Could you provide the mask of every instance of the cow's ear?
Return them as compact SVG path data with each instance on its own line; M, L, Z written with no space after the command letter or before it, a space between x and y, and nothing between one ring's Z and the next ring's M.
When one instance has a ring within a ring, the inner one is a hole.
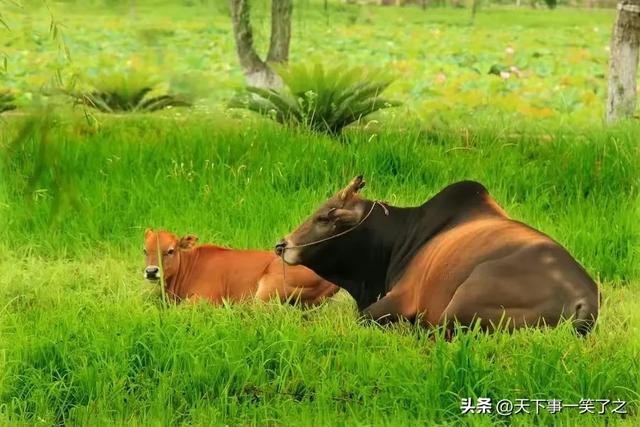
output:
M149 236L153 231L151 228L147 228L144 233L145 238L148 238Z
M348 209L332 209L328 214L329 218L333 220L337 223L339 223L350 226L357 224L360 220L361 216L361 212L355 208L354 210Z
M180 239L179 244L178 243L179 248L184 250L192 248L197 243L198 239L198 237L193 235L186 235Z
M354 177L351 181L344 189L339 192L339 197L343 202L349 199L361 189L365 186L365 182L362 175L357 175L359 176Z

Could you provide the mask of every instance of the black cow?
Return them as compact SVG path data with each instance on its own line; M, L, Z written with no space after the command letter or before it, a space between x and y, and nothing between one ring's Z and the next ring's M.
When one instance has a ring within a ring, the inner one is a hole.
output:
M546 235L520 222L510 219L480 183L467 181L452 184L419 207L399 208L361 198L358 193L365 183L359 175L349 185L327 201L303 223L276 246L276 251L289 265L301 264L313 269L319 275L345 289L354 297L363 313L380 323L401 319L418 320L425 325L443 325L450 331L455 319L465 326L471 326L477 319L484 330L492 330L500 323L510 330L524 326L557 325L561 319L571 318L577 331L585 335L597 320L599 306L599 291L596 284L583 268L562 246Z

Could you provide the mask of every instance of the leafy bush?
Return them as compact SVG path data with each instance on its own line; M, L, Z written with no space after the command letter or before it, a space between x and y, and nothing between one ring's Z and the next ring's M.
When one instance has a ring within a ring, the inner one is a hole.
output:
M303 65L287 67L274 66L275 71L279 74L284 84L281 89L269 89L248 87L246 92L238 95L229 102L229 107L247 109L270 117L280 123L305 126L314 131L335 135L340 134L343 128L378 110L399 105L399 102L387 100L379 96L394 81L389 75L380 70L373 70L368 67L356 66L350 67L338 66L325 70L321 63L308 67Z
M151 112L170 107L192 106L191 102L182 96L170 94L153 94L156 90L157 82L145 74L132 71L119 72L115 71L108 73L104 73L98 77L90 80L94 90L90 92L68 92L74 98L78 104L83 104L107 113L128 112Z
M0 91L0 113L7 111L16 109L16 105L14 104L15 100L15 98L10 92L6 91Z

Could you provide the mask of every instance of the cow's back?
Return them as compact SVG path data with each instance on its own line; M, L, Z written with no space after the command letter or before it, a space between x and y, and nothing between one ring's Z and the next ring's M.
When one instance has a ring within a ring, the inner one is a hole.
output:
M544 242L555 244L552 240L543 234L523 224L501 216L479 218L463 223L439 234L420 249L390 293L402 295L406 312L424 313L428 322L435 323L455 292L458 286L467 279L475 267L484 262L503 257L522 247Z
M195 248L187 254L189 258L182 274L183 285L181 291L189 297L194 296L202 297L214 302L219 302L223 299L237 301L251 297L255 292L259 281L268 266L275 259L275 254L265 251L243 250L236 250L221 248L211 245L204 245Z

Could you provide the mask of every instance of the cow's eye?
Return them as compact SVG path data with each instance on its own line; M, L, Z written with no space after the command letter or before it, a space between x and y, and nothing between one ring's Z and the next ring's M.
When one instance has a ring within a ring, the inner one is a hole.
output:
M317 222L324 224L328 223L330 221L328 216L317 216L316 219Z
M167 253L168 255L172 255L174 253L174 249L172 248L168 250Z

